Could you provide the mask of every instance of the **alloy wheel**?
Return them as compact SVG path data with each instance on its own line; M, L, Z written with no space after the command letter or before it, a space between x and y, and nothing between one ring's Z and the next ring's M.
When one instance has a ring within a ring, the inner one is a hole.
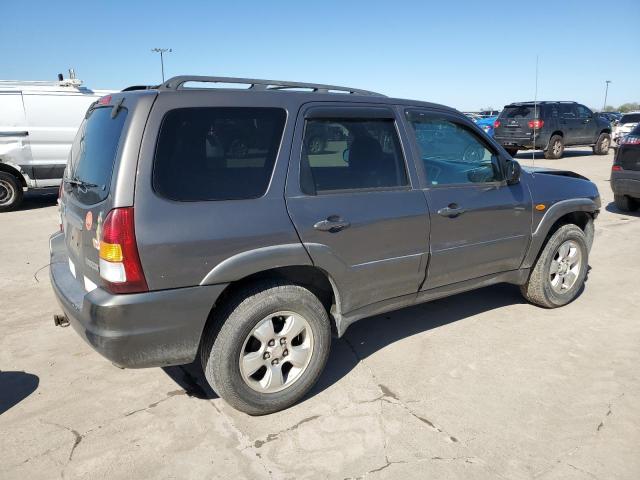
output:
M567 240L559 246L551 262L549 273L549 279L552 289L557 293L562 294L568 291L575 285L582 267L582 252L578 244L572 240Z

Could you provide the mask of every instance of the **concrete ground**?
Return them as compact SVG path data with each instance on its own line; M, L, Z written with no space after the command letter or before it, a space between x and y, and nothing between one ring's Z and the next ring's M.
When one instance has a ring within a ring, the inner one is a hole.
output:
M277 414L254 418L233 410L206 388L194 367L138 370L118 370L87 346L72 330L53 327L52 315L58 311L48 280L48 235L58 227L54 195L30 195L20 211L0 214L0 479L99 478L120 479L139 478L304 478L591 479L640 479L640 335L640 214L623 214L614 207L608 180L612 156L593 157L588 149L576 149L560 161L536 160L537 165L572 169L597 182L603 201L585 290L575 302L561 309L546 310L524 303L516 286L500 285L365 320L351 327L344 339L335 341L327 369L317 388L300 404ZM521 162L528 165L530 154L519 155Z

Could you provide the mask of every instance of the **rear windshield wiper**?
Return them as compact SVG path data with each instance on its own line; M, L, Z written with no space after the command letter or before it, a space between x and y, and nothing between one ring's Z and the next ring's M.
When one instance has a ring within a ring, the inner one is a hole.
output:
M63 182L66 184L77 187L85 191L90 188L99 188L103 190L105 189L105 185L100 185L84 181L84 180L79 179L77 176L72 178L63 178Z

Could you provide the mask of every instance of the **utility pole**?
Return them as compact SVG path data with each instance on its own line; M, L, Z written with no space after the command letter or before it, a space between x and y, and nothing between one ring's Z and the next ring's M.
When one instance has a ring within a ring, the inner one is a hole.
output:
M609 79L605 81L606 85L605 92L604 102L602 110L603 112L605 111L607 99L608 91L609 84L612 83Z
M165 78L164 71L163 54L172 52L172 48L154 48L150 50L156 53L160 53L161 65L162 77L162 81L164 84Z

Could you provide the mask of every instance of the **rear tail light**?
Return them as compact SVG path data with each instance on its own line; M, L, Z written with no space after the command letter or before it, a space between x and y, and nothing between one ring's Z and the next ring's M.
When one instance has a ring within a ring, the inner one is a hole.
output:
M501 123L499 120L495 120L493 125L494 129L500 127Z
M112 97L111 95L107 95L100 98L99 97L98 104L101 105L109 105L112 99Z
M612 167L612 171L621 171L624 169L619 165L613 165Z
M540 119L536 119L534 120L530 120L528 123L529 128L534 129L540 129L542 128L544 124L544 120Z
M624 145L640 145L640 136L634 135L628 135L622 138L620 143Z
M105 284L105 288L115 294L146 292L148 288L138 253L134 225L134 207L125 208L117 208L110 211L105 220L102 227L102 236L100 240L100 275Z

